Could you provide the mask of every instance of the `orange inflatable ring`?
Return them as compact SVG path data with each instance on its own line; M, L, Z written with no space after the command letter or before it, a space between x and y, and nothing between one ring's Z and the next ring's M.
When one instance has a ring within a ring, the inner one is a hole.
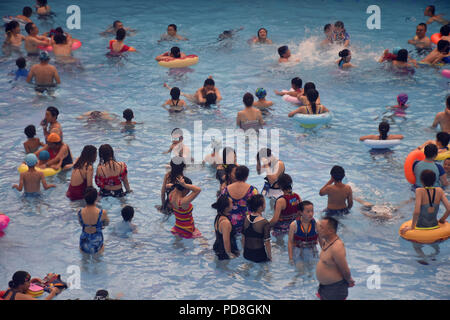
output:
M436 33L432 35L430 39L431 39L432 43L437 44L441 39L442 35L440 33Z
M71 49L74 51L75 50L79 49L82 45L81 41L74 39L72 45ZM51 46L38 46L39 49L49 52L53 51L53 47Z
M414 184L416 183L416 178L413 171L413 165L415 161L421 161L425 159L425 157L424 153L420 150L414 150L409 154L405 160L404 165L404 173L406 178L409 183Z
M439 222L439 227L432 229L418 229L410 230L403 234L400 231L405 227L411 226L412 220L403 223L399 229L399 235L406 240L418 243L429 244L443 241L450 238L450 225L447 221L443 224Z

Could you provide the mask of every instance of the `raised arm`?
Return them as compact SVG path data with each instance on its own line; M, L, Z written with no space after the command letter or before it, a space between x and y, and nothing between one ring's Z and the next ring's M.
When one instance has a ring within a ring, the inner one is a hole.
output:
M334 179L332 178L320 189L319 194L320 196L324 196L328 194L327 189L327 187L331 185L332 183L333 185Z

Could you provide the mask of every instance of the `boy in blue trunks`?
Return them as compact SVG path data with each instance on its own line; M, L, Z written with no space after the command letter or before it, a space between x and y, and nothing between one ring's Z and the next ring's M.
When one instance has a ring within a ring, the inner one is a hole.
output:
M25 58L21 57L20 57L16 60L16 64L18 68L14 74L15 75L15 79L16 81L20 79L21 77L25 79L23 80L26 80L29 71L26 68L26 62Z
M345 176L345 172L343 168L339 166L334 166L331 170L331 179L321 189L319 193L320 196L328 195L328 203L327 208L323 211L329 216L347 214L353 205L352 190L350 186L342 183L342 181Z

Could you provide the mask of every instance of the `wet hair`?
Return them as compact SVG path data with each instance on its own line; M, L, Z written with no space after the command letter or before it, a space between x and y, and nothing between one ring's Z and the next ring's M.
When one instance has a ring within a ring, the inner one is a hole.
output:
M338 53L339 57L341 57L340 63L341 62L351 54L350 50L346 49L343 50Z
M34 125L28 125L24 130L25 135L29 138L33 138L36 134L36 129Z
M171 170L168 177L170 183L176 183L176 178L181 175L182 177L184 174L184 170L186 167L186 165L183 158L178 156L173 158L172 157L170 164Z
M331 29L331 24L326 24L324 27L324 32L325 32Z
M26 6L26 7L23 8L22 15L29 18L30 17L31 17L33 11L31 7Z
M231 176L233 169L237 168L238 166L234 164L229 164L231 165L227 165L227 167L225 169L225 177L224 179L227 185L231 184L232 182L232 178Z
M342 28L343 30L344 26L344 23L341 21L336 21L334 25L336 28Z
M235 176L237 181L245 182L249 175L249 171L248 167L241 165L243 166L238 166L236 169Z
M384 121L379 124L379 126L380 140L386 140L388 136L388 134L390 127L389 123L385 121Z
M300 202L297 207L299 211L303 212L306 206L309 205L313 206L313 203L307 200Z
M177 26L174 24L170 24L169 23L168 28L171 27L176 31L177 31Z
M120 41L125 39L126 33L125 29L121 28L117 30L116 35L116 40Z
M430 5L426 7L430 9L430 13L433 15L435 15L435 6L434 5Z
M443 26L440 29L440 34L443 36L448 36L450 33L450 25L448 24Z
M234 149L230 147L225 147L222 152L222 159L224 164L228 164L227 161L227 154L232 153L234 154L234 159L236 159L236 153ZM233 163L235 162L231 163L229 164L235 164Z
M298 77L296 77L291 80L291 85L294 86L295 86L300 89L301 87L302 89L302 79Z
M306 91L306 96L311 105L311 108L313 112L313 114L316 114L317 109L316 102L319 96L319 94L317 90L313 89Z
M426 29L424 30L427 31L427 27L426 23L421 23L417 25L419 26L417 27L422 26Z
M109 296L109 292L106 290L98 290L96 293L96 297L95 295L94 300L110 300Z
M336 233L338 229L339 223L336 219L332 217L327 216L323 218L322 219L322 220L326 220L328 224L334 231Z
M288 46L284 45L286 46L282 46L278 48L278 54L281 56L279 57L283 57L283 56L288 50L289 49Z
M181 54L180 56L180 48L178 47L172 47L171 50L171 56L172 54L174 58L180 58Z
M65 35L60 33L56 33L53 38L56 44L65 44L67 40L66 36Z
M258 194L251 196L247 201L247 206L250 212L256 212L259 208L263 206L265 202L265 200L264 196L260 194Z
M217 210L217 218L224 215L225 210L230 206L229 199L230 198L226 195L221 195L216 201L215 203L211 205L212 208Z
M330 174L336 182L341 182L345 176L345 170L340 166L335 165L332 169L331 168Z
M448 41L444 40L440 40L437 44L437 50L442 53L448 54L449 52L450 43Z
M62 28L63 27L57 27L55 30L55 34L64 34L64 32Z
M134 215L134 208L130 206L126 206L122 208L121 213L122 217L124 221L129 222L133 219Z
M282 174L278 179L278 185L279 185L281 190L283 191L287 191L292 190L292 186L293 182L291 176L287 174Z
M254 99L253 95L250 93L248 92L244 94L243 98L243 102L246 107L251 107L253 105Z
M97 192L96 188L92 187L87 187L85 192L84 195L84 200L85 200L87 205L93 205L95 202L98 196L98 192Z
M309 82L305 83L304 87L304 91L306 92L312 89L316 89L316 87L314 83L312 82Z
M263 158L266 158L271 157L272 153L271 154L271 149L267 148L261 148L257 154L257 156L256 157L258 162L262 161L259 159Z
M37 4L42 7L47 5L47 0L37 0Z
M113 22L113 27L115 28L118 23L122 23L121 22L120 20L117 20Z
M26 67L26 59L24 57L20 57L16 60L16 64L18 68L23 69Z
M133 111L131 111L133 110L128 108L123 111L123 118L127 120L127 121L131 121L133 119L134 115Z
M215 86L215 83L213 79L209 78L204 81L204 85L203 86L205 87L211 85L211 86Z
M173 87L170 92L170 97L171 95L172 100L179 100L180 96L180 92L181 93L179 88L177 87Z
M438 153L438 149L436 145L432 143L428 144L427 144L424 149L424 153L427 159L434 159Z
M174 186L177 190L182 191L183 191L187 189L181 185L177 183L175 183ZM183 176L183 177L185 184L187 184L192 185L192 180L190 178Z
M96 160L97 153L97 149L95 146L91 145L85 145L83 149L80 156L73 166L74 169L80 169L88 166L93 164Z
M425 187L431 187L435 184L436 180L436 175L433 171L429 170L424 170L421 174L420 179L424 186Z
M50 106L45 110L49 112L50 112L51 115L57 119L58 115L59 115L59 111L56 107L52 106Z
M205 106L209 106L215 104L216 104L217 97L216 94L211 92L212 93L208 93L205 97L206 100L205 105Z
M31 277L29 273L25 271L18 271L14 273L14 274L11 281L10 280L8 284L9 288L14 289L18 288L19 286L24 284L27 281L25 280L30 280Z
M34 23L32 22L30 22L26 24L25 27L25 31L29 34L31 33L32 29Z
M406 49L402 49L398 51L397 56L395 60L403 62L407 62L408 60L408 51Z
M20 26L18 22L14 20L12 21L11 21L5 24L5 33L6 33L10 32L16 28L18 27L16 26Z
M446 107L450 109L450 96L449 94L446 98Z
M259 34L261 30L265 30L266 31L266 35L268 35L268 33L267 29L263 28L259 28L261 29L258 29L257 34L258 39L260 39Z
M114 151L112 147L108 144L102 144L98 150L100 160L100 164L104 164L112 160L112 161L116 162L114 155Z
M450 140L450 134L449 134L446 132L438 132L436 136L436 140L441 143L443 147L447 147Z

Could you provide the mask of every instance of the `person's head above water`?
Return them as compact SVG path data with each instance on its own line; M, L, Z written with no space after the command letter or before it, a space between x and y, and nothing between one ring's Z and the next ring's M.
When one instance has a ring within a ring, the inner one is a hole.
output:
M332 25L330 24L326 24L324 27L324 33L326 34L330 34L328 33L332 32Z
M100 146L98 150L100 160L100 164L104 164L112 160L113 161L115 162L114 151L110 144L104 144Z
M334 25L335 30L339 32L346 30L344 28L344 23L341 21L336 21Z
M255 194L257 195L252 195L247 202L247 204L249 211L255 213L259 211L264 211L265 207L265 200L264 196L260 194Z
M260 28L257 32L257 33L258 40L262 41L261 40L265 41L267 38L267 33L268 35L267 29L263 28Z
M113 27L115 31L120 30L118 29L124 28L124 27L123 23L119 20L117 20L113 22Z
M214 80L210 78L209 78L205 80L204 83L203 87L208 91L210 90L214 90L215 84Z
M438 153L438 149L436 145L432 143L430 143L426 145L424 149L424 153L427 160L434 160Z
M174 36L176 35L177 31L177 26L174 24L170 24L169 26L168 24L167 31L168 35L173 37Z
M263 88L259 88L255 91L255 95L258 99L262 99L266 97L267 93L265 89Z
M121 28L116 31L116 40L120 41L124 40L126 36L126 32L125 29Z
M181 92L179 88L177 87L173 87L170 92L170 97L171 95L172 100L179 100Z
M25 158L25 162L28 167L33 167L37 164L38 160L35 154L33 153L28 153Z
M335 165L332 169L331 168L330 174L336 183L337 182L341 182L345 176L345 170L340 166Z
M87 205L95 205L98 195L96 188L92 187L87 187L85 192L84 195L84 200L85 200Z
M402 93L397 96L397 101L400 106L401 106L405 105L408 100L408 95L406 93Z
M450 140L450 134L449 134L446 132L440 132L436 134L436 140L441 146L441 148L447 148Z
M205 98L206 102L205 100L205 106L208 106L216 104L217 97L215 93L211 92L207 94L206 94Z
M36 27L34 23L30 22L25 25L25 31L29 34L31 35L32 33L33 35L37 34L36 30L35 29Z
M123 118L127 120L127 121L131 121L134 117L134 113L133 113L132 109L128 109L130 108L123 110Z
M421 174L420 179L424 187L433 187L436 181L436 175L433 171L429 170L424 170Z
M304 92L306 92L312 89L316 89L316 87L314 83L312 82L307 82L306 84L305 82L304 88Z
M390 126L388 122L384 121L382 121L379 125L380 140L385 140L387 139L389 130L390 130Z
M41 63L48 63L50 60L50 56L47 51L42 51L39 56L39 59Z
M30 18L32 14L33 11L31 7L30 7L27 6L23 8L22 15L28 18Z
M314 89L311 89L306 92L307 101L308 100L312 110L315 115L316 113L316 109L317 107L316 102L319 96L319 95L318 91Z
M250 93L248 92L244 94L243 98L243 102L246 107L251 107L253 105L254 99L253 95Z
M20 69L24 69L26 66L26 59L23 57L19 57L16 61L16 66Z
M449 24L442 26L440 29L440 34L443 36L449 36L450 32L450 24Z
M398 51L396 60L402 62L407 62L408 60L408 51L406 49L402 49Z
M121 214L124 221L129 222L133 219L134 215L134 208L130 206L126 205L128 206L123 207L121 211Z
M282 174L278 179L278 185L279 185L281 190L284 191L292 191L293 180L292 179L290 175L286 174Z
M433 5L428 5L425 10L424 13L425 16L434 16L435 14L435 6Z
M421 38L425 37L427 29L427 25L424 23L420 23L416 28L416 34L418 38L423 39Z
M232 202L230 198L226 195L221 195L214 204L211 205L212 208L217 210L218 217L219 216L226 216L232 207Z
M55 35L54 38L53 38L56 44L65 44L67 40L66 36L63 34L59 34L59 33Z
M290 55L290 51L288 47L288 46L284 45L286 46L282 46L278 48L278 54L279 54L281 58L288 58Z
M181 56L180 52L180 48L175 46L176 47L172 47L170 51L170 55L174 58L180 58Z
M30 284L31 277L29 273L25 271L18 271L14 273L14 274L11 281L10 280L8 284L9 288L14 289L18 289L23 286L25 287L22 289L28 289L28 288Z
M291 80L291 86L294 90L298 90L302 88L302 79L298 77L296 77Z
M73 166L74 169L82 169L88 166L93 165L97 158L97 149L95 146L91 145L85 145L83 149L80 156Z
M5 24L5 33L20 33L20 25L17 21L13 20Z
M445 54L445 55L449 53L450 49L450 43L448 41L444 40L440 40L437 44L437 49L441 54Z
M28 125L24 130L24 132L28 139L29 138L33 138L36 134L36 129L34 125Z
M351 60L351 54L350 50L346 49L343 50L339 52L339 57L341 57L341 61L348 62Z

